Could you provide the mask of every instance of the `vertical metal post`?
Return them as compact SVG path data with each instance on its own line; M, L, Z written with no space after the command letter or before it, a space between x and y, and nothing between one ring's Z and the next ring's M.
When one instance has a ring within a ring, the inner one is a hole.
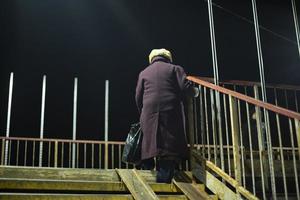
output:
M280 121L279 115L276 113L277 130L278 134L279 147L280 152L282 173L283 177L284 189L285 199L288 200L288 195L287 184L285 171L284 158L283 149L281 132ZM274 90L275 105L278 106L277 91L275 87Z
M264 125L265 131L264 135L266 138L267 149L268 157L268 162L269 170L271 185L272 195L274 200L278 199L277 198L276 188L275 177L274 167L273 156L272 142L271 137L270 124L269 119L269 115L268 111L265 108L263 109L264 113L264 120L265 124ZM257 87L254 87L255 90L257 90ZM256 93L256 96L258 96L258 93Z
M296 108L296 112L299 112L298 104L297 91L296 89L294 92L295 104Z
M295 153L296 151L294 142L294 138L293 129L292 121L289 117L288 122L289 120L290 136L292 149L293 165L294 165L295 181L296 189L297 199L300 199L299 183L298 176L296 160L296 156ZM285 100L286 108L289 108L288 94L287 92L289 91L285 90L284 89ZM295 133L299 142L299 138L297 134L297 123L295 123L295 127L296 131ZM300 150L299 144L298 142L298 147ZM300 151L299 154L300 156Z
M210 147L209 129L208 115L208 111L207 96L207 90L205 86L204 89L204 97L205 113L205 121L206 131L207 147L208 157L206 158L210 161L211 160Z
M224 93L223 95L223 101L224 107L225 129L226 138L227 148L227 155L228 165L228 169L229 173L227 173L231 176L232 171L231 168L230 150L229 133L228 119L227 112L227 104L226 97L227 97Z
M46 75L43 76L42 94L41 108L41 112L40 129L40 139L43 139L44 137L44 124L45 108L45 104L46 88ZM43 141L40 141L39 158L39 167L42 167L43 153Z
M211 47L212 52L213 66L214 78L214 82L217 86L219 83L218 64L217 58L216 45L215 37L214 24L213 11L212 0L208 0L208 7L209 21L210 29Z
M265 102L267 102L266 94L266 90L264 72L264 65L262 53L261 44L260 34L258 20L257 9L256 4L256 0L252 0L252 6L253 14L255 29L256 40L258 59L259 64L260 80L261 84L262 100Z
M195 126L194 135L194 145L198 145L199 144L198 131L198 121L197 114L198 116L197 107L196 101L193 101L193 107L194 123L194 128Z
M299 183L298 176L297 162L295 153L296 151L296 150L294 142L294 138L292 122L291 118L288 119L289 123L290 135L292 151L293 163L295 179L295 187L296 189L297 199L300 199Z
M76 163L76 168L77 168L81 167L79 165L79 160L80 148L79 150L80 146L80 143L76 143L76 150L77 154L76 152L76 158L77 162Z
M35 164L35 145L36 147L35 143L37 142L33 141L32 140L33 144L32 157L32 164L33 168Z
M59 141L55 140L54 155L54 167L57 168L58 164L58 142Z
M9 145L8 152L8 161L7 165L10 165L11 161L11 155L12 149L11 148L12 144L12 140L9 140L8 143L9 144L8 147Z
M64 168L64 142L62 142L61 145L61 168Z
M5 159L4 160L5 154L5 145L6 147L5 143L6 145L6 140L4 139L2 139L1 148L1 165L4 165ZM18 165L17 163L16 165Z
M94 168L94 142L92 145L92 159L91 157L92 168Z
M121 155L122 149L121 151L121 146L119 143L118 148L118 159L119 163L118 161L119 167L120 170L122 168L121 163Z
M194 131L195 133L194 124L194 116L193 99L192 97L188 97L187 101L188 105L188 133L189 139L188 143L190 144L190 158L190 165L193 169L193 159L192 152L194 148L194 142L195 144L194 137Z
M215 91L216 101L217 120L218 127L219 139L220 158L221 160L221 168L224 172L225 168L224 159L223 140L223 136L222 125L221 114L221 110L220 93L217 91Z
M25 140L24 154L24 166L28 165L27 164L27 144L28 140Z
M257 48L259 67L261 84L262 100L265 102L267 102L266 90L264 72L264 66L262 52L261 45L259 28L257 10L256 4L256 0L252 0L252 7L254 20L256 39ZM269 123L269 117L268 113L266 109L264 109L264 116L266 133L267 147L269 158L269 162L271 181L272 193L273 199L277 200L276 190L275 177L273 159L272 146Z
M87 156L86 157L87 151L87 145L88 144L84 143L84 168L86 168L86 164Z
M19 150L20 142L21 141L17 140L17 144L16 153L16 166L18 166L19 162Z
M298 147L299 159L300 157L300 121L296 119L295 120L295 127L296 131L297 143Z
M78 79L76 76L74 79L74 91L73 108L73 138L72 136L73 141L74 141L76 140L77 126L77 104L78 88ZM76 152L76 146L75 142L74 142L73 142L72 147L72 168L75 168ZM78 163L78 160L77 161Z
M299 33L300 35L299 27L298 18L295 0L291 0L292 4L293 15L294 19L295 31L297 40L298 52L300 58L300 37Z
M235 98L230 95L229 97L230 111L231 124L233 149L234 164L235 178L239 185L243 185L241 183L241 165L240 161L241 157L240 158L239 143L239 124L237 106L237 102ZM237 191L237 198L240 199L240 195Z
M249 105L247 101L246 104L246 112L247 118L248 134L249 140L250 156L251 168L252 184L253 194L256 195L255 178L254 168L253 155L252 137L251 125L250 121L250 117L251 117L249 113ZM248 97L247 89L246 85L244 88L244 92Z
M219 78L218 61L217 56L216 43L214 26L214 22L213 11L212 0L207 0L208 4L209 23L210 27L211 48L212 52L213 67L214 77L214 84L219 85ZM224 169L224 159L222 131L221 111L220 95L218 91L215 91L216 103L216 112L217 116L216 117L218 126L219 140L220 144L219 145L220 149L221 167L223 171ZM218 155L215 155L215 159L216 157Z
M114 157L114 144L112 144L111 147L111 159L112 157L111 161L111 165L112 167L110 168L114 169L115 168L114 161L115 160Z
M240 146L241 158L242 164L241 162L242 172L242 176L243 186L246 187L246 183L245 168L245 161L244 154L245 150L244 143L243 134L244 134L242 129L242 125L241 108L240 101L239 99L237 100L238 104L237 102L238 110L237 108L238 112L239 129Z
M72 155L71 157L72 153L72 143L70 142L68 143L69 149L69 153L68 158L69 156L69 161L68 168L69 168L73 167L71 165L71 159Z
M216 122L216 113L214 99L213 91L214 90L210 89L211 105L212 122L213 139L214 151L214 163L217 167L218 166L217 159L217 144L216 131L217 127Z
M51 141L49 141L48 146L48 167L52 166L51 165Z
M7 119L6 134L7 139L10 135L10 130L11 114L11 110L12 100L13 90L14 74L15 73L11 73L10 76L9 88L8 105ZM5 152L4 165L7 165L8 157L8 140L5 140Z
M205 140L205 127L204 116L203 99L203 92L202 88L203 88L200 84L199 87L199 95L200 111L200 129L201 135L202 151L202 156L204 160L205 156L205 147L206 149Z
M267 179L268 175L268 173L266 169L267 165L267 159L265 153L264 141L265 141L264 137L265 133L263 131L262 119L261 112L260 108L257 106L255 106L255 114L257 131L258 141L259 150L260 168L261 179L262 183L263 199L266 199L266 188L268 189ZM254 94L256 99L259 99L259 94L257 85L255 85L254 88Z
M102 167L102 144L99 144L99 169L103 168Z
M108 130L109 126L108 128L109 123L108 125L109 119L109 82L107 79L105 82L105 131L104 129L105 133L105 169L108 169L108 149L109 151L108 146Z

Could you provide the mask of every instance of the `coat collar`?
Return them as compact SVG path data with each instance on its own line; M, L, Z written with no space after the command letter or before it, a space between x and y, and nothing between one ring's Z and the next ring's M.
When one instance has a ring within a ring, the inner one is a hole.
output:
M153 64L154 62L163 61L161 62L171 63L170 60L162 56L155 56L152 60L151 64Z

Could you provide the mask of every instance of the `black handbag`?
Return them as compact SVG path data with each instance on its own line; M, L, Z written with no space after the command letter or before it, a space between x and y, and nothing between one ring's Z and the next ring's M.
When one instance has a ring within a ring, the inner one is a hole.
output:
M130 130L126 139L125 145L123 150L122 159L123 162L133 164L139 164L141 160L141 151L142 139L143 135L141 130L140 123L134 123L136 124L132 124Z

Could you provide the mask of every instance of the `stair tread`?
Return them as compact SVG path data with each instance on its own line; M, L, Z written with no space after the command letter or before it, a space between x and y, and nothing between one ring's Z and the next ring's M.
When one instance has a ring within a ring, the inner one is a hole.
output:
M207 199L213 199L203 190L202 190L198 187L196 186L198 185L193 183L193 182L187 174L183 172L179 172L175 177L173 181L174 185L176 185L190 200Z
M125 170L117 169L117 172L128 189L135 199L155 200L159 199L158 198L152 189L142 178L137 172L136 170Z
M41 179L31 179L9 178L0 178L0 189L30 189L35 190L33 189L40 190L71 190L94 191L122 191L120 192L128 191L125 186L121 181L112 181L108 182L102 181L78 180L63 180ZM181 192L178 188L171 184L167 184L150 182L149 184L154 192ZM205 186L202 184L197 184L199 188Z
M4 199L17 200L30 200L37 199L37 198L41 200L46 199L44 200L55 199L71 199L90 200L119 200L132 200L134 199L132 195L128 194L54 194L42 193L38 194L34 193L17 193L19 194L13 193L0 193L0 199ZM183 195L158 195L158 199L163 200L187 200L187 198Z

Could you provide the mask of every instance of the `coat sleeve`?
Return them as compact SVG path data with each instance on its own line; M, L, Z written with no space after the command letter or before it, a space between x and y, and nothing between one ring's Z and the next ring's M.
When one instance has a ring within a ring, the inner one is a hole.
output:
M187 76L183 68L179 66L176 66L175 69L177 81L180 89L183 94L189 94L192 89L192 83L188 80L186 78Z
M136 88L135 99L137 107L139 113L141 113L141 112L143 105L143 95L144 91L143 80L141 76L141 75L140 73L138 80Z

